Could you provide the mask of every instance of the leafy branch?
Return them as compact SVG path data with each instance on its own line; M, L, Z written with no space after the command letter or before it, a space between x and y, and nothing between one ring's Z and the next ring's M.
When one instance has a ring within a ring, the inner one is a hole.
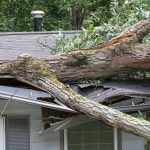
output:
M60 53L58 52L63 52L75 50L78 50L82 48L88 48L96 45L106 40L108 40L115 36L118 32L120 32L126 28L142 20L148 19L150 17L149 6L149 0L130 0L132 1L127 1L120 6L120 2L111 2L111 10L112 16L107 23L103 23L98 27L94 27L93 23L89 25L88 29L82 28L82 31L78 34L75 35L71 38L69 38L64 35L60 32L60 33L56 42L51 48L53 54ZM144 38L144 42L149 43L150 43L150 35L149 35Z

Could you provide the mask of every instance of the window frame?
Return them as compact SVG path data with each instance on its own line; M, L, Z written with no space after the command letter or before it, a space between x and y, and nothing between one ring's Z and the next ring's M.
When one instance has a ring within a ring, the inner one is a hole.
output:
M120 134L119 130L117 128L113 128L113 140L114 150L119 150L119 147L121 147L120 143L119 145L119 141L120 137L119 139ZM60 139L63 140L63 144L64 142L63 147L64 148L59 148L62 150L68 150L68 129L67 128L63 130L63 138Z

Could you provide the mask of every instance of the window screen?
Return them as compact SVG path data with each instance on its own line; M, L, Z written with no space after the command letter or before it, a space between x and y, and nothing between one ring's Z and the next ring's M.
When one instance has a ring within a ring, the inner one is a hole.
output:
M6 146L7 150L29 150L29 127L28 118L21 118L9 117L7 118L6 127Z
M95 121L94 121L74 127L68 129L68 150L113 150L113 128L103 123Z

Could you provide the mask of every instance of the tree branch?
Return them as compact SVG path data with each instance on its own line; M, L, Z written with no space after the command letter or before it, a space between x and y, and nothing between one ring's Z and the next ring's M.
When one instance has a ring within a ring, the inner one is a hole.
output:
M138 23L130 27L124 31L118 34L117 36L110 40L106 42L104 42L94 47L87 49L82 49L84 50L88 50L90 49L95 50L99 50L103 48L115 45L121 44L125 46L128 44L135 43L141 43L144 37L150 33L150 22L149 20L145 20L145 21L138 22Z
M103 105L97 103L79 95L69 87L63 84L57 80L57 78L46 65L44 65L40 62L31 58L32 57L22 57L17 60L7 64L3 65L3 71L5 70L6 72L18 77L18 75L29 82L31 82L40 86L66 105L73 109L90 117L94 118L98 120L101 120L108 124L112 125L114 127L119 128L127 132L129 132L138 135L147 139L148 140L150 140L150 122L132 117L130 116L113 109Z
M132 117L131 116L120 112L116 110L103 105L97 103L79 95L72 90L68 87L64 85L57 80L53 80L45 78L42 78L37 81L40 86L47 90L58 98L58 99L71 108L78 111L79 112L84 114L97 120L101 120L110 125L114 127L119 128L129 133L132 133L145 138L148 140L150 140L150 122L136 118Z

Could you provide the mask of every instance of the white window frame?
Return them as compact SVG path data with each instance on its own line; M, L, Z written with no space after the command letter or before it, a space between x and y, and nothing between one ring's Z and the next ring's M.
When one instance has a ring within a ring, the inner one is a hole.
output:
M113 140L114 144L114 150L118 150L118 129L117 128L113 128L113 136L114 142Z
M1 150L6 150L6 142L5 142L5 117L2 117L0 119L2 119L3 122L2 123L3 123L2 128L4 128L2 129L3 131L2 132L0 131L2 134L3 141L1 141L3 143L3 148ZM0 146L2 146L1 143ZM1 147L0 148L1 148Z
M66 129L64 129L64 150L68 150L68 130Z

